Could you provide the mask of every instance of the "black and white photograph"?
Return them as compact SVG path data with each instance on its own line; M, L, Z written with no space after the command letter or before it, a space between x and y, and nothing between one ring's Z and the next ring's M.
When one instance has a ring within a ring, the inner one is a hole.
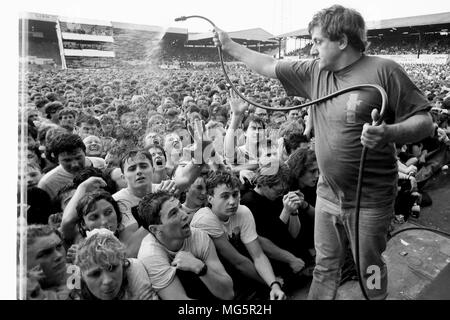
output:
M21 0L10 10L2 28L9 36L2 49L12 54L2 57L9 100L5 104L3 136L12 155L4 165L4 199L8 204L1 251L7 269L0 299L13 300L183 300L165 308L182 319L270 316L283 312L274 300L288 300L290 305L306 300L450 300L450 2L441 0L415 1L263 0L235 1L178 0L156 1L89 1Z

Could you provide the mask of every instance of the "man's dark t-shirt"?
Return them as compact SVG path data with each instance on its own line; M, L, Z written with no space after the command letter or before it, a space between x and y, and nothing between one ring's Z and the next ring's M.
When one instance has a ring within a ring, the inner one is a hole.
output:
M353 208L354 204L362 145L360 139L364 123L372 123L371 113L374 108L380 109L382 99L379 92L373 88L363 88L343 94L312 107L311 114L316 140L315 148L320 174L317 193L320 197L339 204L344 208ZM283 85L289 95L316 99L352 86L364 84L374 84L382 87L386 92L388 100L384 119L387 124L398 123L421 111L430 110L430 104L399 64L391 60L378 57L362 55L360 59L340 70L334 72L319 69L319 60L279 61L276 67L276 75ZM368 152L365 165L364 178L364 194L360 205L365 208L380 208L393 205L397 186L396 150L392 142L381 148Z
M269 239L275 244L281 248L293 253L296 251L295 240L290 234L287 225L283 223L279 217L283 209L282 198L272 201L252 190L246 193L241 199L241 204L247 206L253 214L255 220L257 233L259 235Z

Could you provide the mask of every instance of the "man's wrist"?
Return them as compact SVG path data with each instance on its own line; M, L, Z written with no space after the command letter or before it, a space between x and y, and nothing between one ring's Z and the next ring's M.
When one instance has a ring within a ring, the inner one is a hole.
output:
M198 270L197 275L201 277L202 276L206 275L208 269L206 263L202 262L203 264L199 271Z
M274 286L278 285L278 287L281 291L281 283L278 281L276 280L272 282L269 287L270 287L271 290L273 290Z

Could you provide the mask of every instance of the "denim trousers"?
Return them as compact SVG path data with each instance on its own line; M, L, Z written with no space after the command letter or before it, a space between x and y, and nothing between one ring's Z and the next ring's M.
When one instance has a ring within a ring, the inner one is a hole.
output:
M313 279L308 296L310 300L330 300L335 298L341 276L341 268L345 259L346 248L350 244L355 262L355 208L344 209L338 204L322 198L318 196L315 209L315 221L314 236L316 255L316 264L313 274ZM361 208L359 218L359 244L361 275L369 298L381 300L387 297L387 269L382 254L386 248L388 229L394 213L393 205L385 208Z

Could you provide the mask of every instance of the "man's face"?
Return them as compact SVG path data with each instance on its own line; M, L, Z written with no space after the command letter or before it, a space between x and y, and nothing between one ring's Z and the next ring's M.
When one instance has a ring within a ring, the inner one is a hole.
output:
M313 45L311 49L311 55L318 55L319 61L319 69L323 70L336 71L336 63L342 52L339 47L339 41L332 41L328 38L323 36L321 27L316 26L312 29L311 38L312 36Z
M50 119L53 123L58 124L59 124L59 120L58 111L61 109L56 109L58 110L55 110L51 112L50 113Z
M304 174L300 177L299 178L299 182L300 186L316 187L315 186L319 177L319 171L317 162L314 162L311 167L306 170Z
M39 120L39 115L37 110L34 110L30 112L28 116L28 120L30 120L34 122L35 121Z
M37 185L40 180L42 176L41 172L37 169L29 166L27 169L27 173L26 177L27 187L33 187L37 186Z
M155 106L159 106L161 102L161 99L160 98L156 96L152 96L150 100L151 103Z
M85 153L82 149L78 148L75 151L71 152L63 152L58 155L58 161L64 170L74 175L76 174L83 169L84 169L85 165Z
M140 119L136 117L132 117L126 120L125 119L124 127L127 128L131 129L133 131L138 131L141 129L142 123Z
M206 185L203 177L198 177L194 182L189 188L186 194L186 202L190 202L194 207L194 208L203 207L206 205L207 196L206 189Z
M297 110L291 110L289 113L289 120L294 121L298 120L299 118L299 111Z
M57 234L53 233L49 235L37 238L32 245L27 247L27 269L29 270L35 266L39 265L45 276L44 280L42 281L46 287L60 285L64 279L66 274L66 253L62 241Z
M123 265L119 260L117 264L111 264L108 269L106 269L100 265L94 264L86 270L82 270L82 277L88 288L91 293L96 297L101 300L113 300L119 294L123 279Z
M66 96L66 101L69 102L75 102L77 101L76 96L76 94L74 93L68 93Z
M101 141L99 137L95 136L87 136L83 141L86 147L86 155L89 156L97 156L97 157L101 155L103 150L103 146Z
M212 103L218 102L216 103L221 103L221 99L220 95L216 93L216 94L213 95L212 99Z
M188 214L182 209L181 204L178 199L174 198L170 198L162 204L160 212L161 224L159 227L163 233L168 237L172 239L185 239L191 235L190 223Z
M221 184L214 189L213 195L208 195L208 200L211 205L211 209L221 220L226 221L231 216L235 215L238 208L240 201L240 192L238 188L233 189L226 185L225 184Z
M36 105L38 104L44 99L42 95L36 95L33 97L33 101L35 104Z
M261 144L264 140L265 136L263 130L264 132L263 126L259 123L251 121L247 129L246 134L247 141L250 143L256 143L258 140Z
M124 165L124 172L123 174L129 188L131 189L147 187L152 184L152 179L153 169L152 165L149 160L143 154L139 154L134 157L127 159Z
M50 88L46 87L44 87L41 89L41 93L44 95L49 92L51 92Z
M202 99L198 100L197 101L197 106L201 108L207 108L208 106L208 102L206 100Z
M153 144L162 145L163 141L163 138L158 133L154 132L151 132L147 134L144 139L144 144L148 146L149 145Z
M152 131L155 132L160 133L164 132L165 128L165 123L163 118L157 117L149 120L147 124L147 129Z
M84 138L90 135L96 135L97 128L95 124L93 124L83 123L85 122L81 123L79 130L79 135L83 138Z
M280 128L283 123L287 121L286 117L276 117L278 118L274 118L272 124L273 122L273 128L278 129Z
M182 147L182 143L180 138L177 134L173 133L166 135L164 146L165 151L170 153L173 149L180 151Z
M73 115L71 114L64 114L66 115L62 115L59 121L61 127L67 128L69 129L73 129L75 125L75 119Z
M114 128L114 127L113 123L108 121L109 122L106 122L101 125L103 133L108 135L111 134Z
M106 86L103 88L103 92L105 96L112 96L113 94L113 92L111 88L112 87Z
M267 121L268 115L266 110L261 108L256 108L255 113L254 112L255 116L256 116Z
M282 196L285 190L285 186L284 185L281 181L275 185L268 187L270 186L264 186L263 188L265 197L272 201L273 201Z
M165 169L166 161L164 154L162 150L158 148L151 148L150 147L149 152L152 156L153 162L153 166L155 171L160 171Z

